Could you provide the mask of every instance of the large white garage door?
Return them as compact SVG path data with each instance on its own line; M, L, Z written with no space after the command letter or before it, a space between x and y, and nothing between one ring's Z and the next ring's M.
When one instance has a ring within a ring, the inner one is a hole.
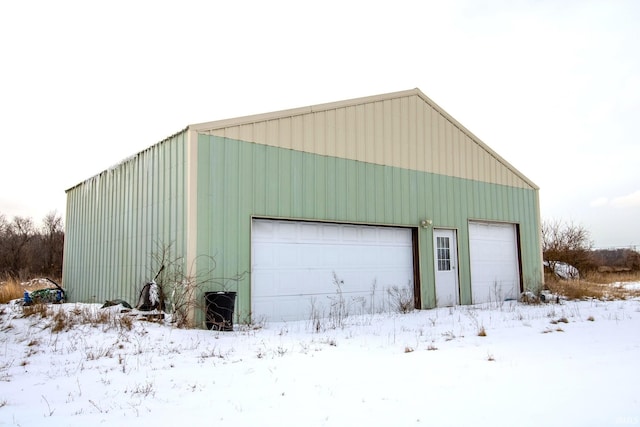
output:
M472 294L473 304L501 301L517 298L520 292L520 280L516 228L514 224L496 223L470 222L469 227L471 274Z
M317 317L329 317L332 310L337 310L339 303L350 314L365 314L390 310L391 301L387 289L394 286L406 289L413 298L413 263L412 234L410 229L372 226L255 219L252 225L252 292L251 299L253 320L286 321L311 319ZM335 285L335 277L341 286Z

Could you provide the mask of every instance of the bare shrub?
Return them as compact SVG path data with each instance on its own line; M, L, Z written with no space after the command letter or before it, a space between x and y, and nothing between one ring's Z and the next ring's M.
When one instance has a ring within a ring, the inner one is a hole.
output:
M247 271L228 277L221 277L214 275L217 265L216 256L198 256L190 266L185 265L185 258L176 254L173 243L156 243L157 248L155 252L151 254L151 264L158 273L155 280L163 300L162 307L166 300L168 311L171 315L171 322L179 328L191 328L195 326L195 313L197 309L206 312L206 307L198 297L204 294L204 290L215 289L225 291L229 290L231 284L235 285L246 277ZM200 269L196 271L196 263Z
M391 303L394 309L395 310L400 313L408 313L414 310L414 296L412 290L408 287L404 287L402 288L396 285L395 285L387 289L387 292L391 300Z

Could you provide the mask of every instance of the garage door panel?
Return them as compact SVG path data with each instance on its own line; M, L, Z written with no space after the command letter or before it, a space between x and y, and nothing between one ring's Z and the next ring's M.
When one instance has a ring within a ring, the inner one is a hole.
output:
M325 242L329 242L333 241L336 242L340 240L340 230L335 227L324 224L318 226L321 231L321 240Z
M257 282L266 283L276 283L277 281L276 272L270 271L258 270L256 269L252 275L252 280ZM271 296L278 291L274 287L268 288L269 287L265 287L254 290L254 295L259 298Z
M334 266L339 265L342 259L342 254L338 251L337 247L332 247L329 245L327 245L327 249L322 252L321 256L322 262L321 266L325 268L330 268Z
M266 250L266 245L262 243L254 242L254 252L253 265L261 268L275 265L275 257L274 259L275 252L270 250Z
M353 226L345 225L342 229L342 241L347 242L352 242L356 243L360 241L360 237L358 232L359 230L357 227Z
M328 312L332 303L337 297L337 288L334 283L334 273L344 283L340 286L345 303L359 305L361 311L364 303L370 310L381 310L382 306L371 301L377 299L381 302L384 289L391 286L409 286L413 290L413 248L410 229L395 229L383 227L269 220L254 220L252 232L252 311L255 318L265 318L275 321L308 319L312 300L317 311ZM371 293L375 282L377 289L373 299Z

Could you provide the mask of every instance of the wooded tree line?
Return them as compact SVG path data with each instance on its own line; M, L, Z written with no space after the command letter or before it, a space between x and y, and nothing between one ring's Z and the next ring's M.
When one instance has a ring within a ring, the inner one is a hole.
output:
M63 221L61 216L55 212L49 212L38 226L30 217L15 216L10 220L0 213L0 277L10 277L22 280L26 280L38 276L44 276L56 279L62 278L62 268L64 237Z
M589 231L582 226L571 222L557 221L543 221L542 228L543 257L546 262L564 262L573 266L582 272L599 269L603 267L610 267L634 271L640 270L640 253L632 249L594 250Z

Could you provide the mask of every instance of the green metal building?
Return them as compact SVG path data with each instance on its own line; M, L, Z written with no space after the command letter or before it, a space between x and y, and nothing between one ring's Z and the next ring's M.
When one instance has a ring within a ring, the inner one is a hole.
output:
M297 320L330 314L338 301L354 314L388 310L401 298L409 298L416 308L497 302L517 298L524 289L536 289L543 283L538 187L422 93L417 89L227 120L193 125L68 190L63 282L71 301L96 302L118 298L136 302L142 286L155 275L163 249L170 248L170 264L198 282L193 300L202 302L205 291L229 290L237 292L235 318L236 322ZM192 313L199 326L205 318L201 309Z

